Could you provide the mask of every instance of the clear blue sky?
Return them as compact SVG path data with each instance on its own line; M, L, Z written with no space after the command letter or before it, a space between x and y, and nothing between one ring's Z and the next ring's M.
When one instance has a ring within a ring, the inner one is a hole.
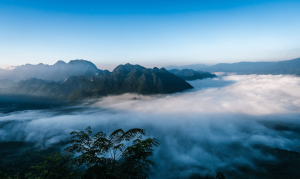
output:
M89 0L80 1L72 0L67 1L59 0L0 0L0 67L30 63L35 64L39 63L52 64L59 60L85 59L94 62L100 68L108 68L123 63L136 63L148 66L181 65L185 64L230 62L247 61L274 61L290 59L300 57L300 0L290 0L202 0L194 1L184 0L180 1L174 0L167 1L161 0L99 0L95 1Z

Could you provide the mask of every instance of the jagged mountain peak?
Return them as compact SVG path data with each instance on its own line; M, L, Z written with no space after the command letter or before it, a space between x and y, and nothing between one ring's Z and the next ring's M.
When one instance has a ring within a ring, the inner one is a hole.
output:
M109 74L111 72L105 71L103 71L97 68L96 65L89 61L85 60L72 60L68 63L65 62L61 60L59 60L53 65L45 65L41 63L37 65L28 64L16 67L14 70L2 70L0 74L0 79L7 79L15 81L25 80L26 79L33 78L37 78L48 81L52 81L61 82L71 76L76 76L80 75L87 76L100 76Z
M139 65L126 64L117 66L111 74L107 74L100 76L80 75L74 75L64 78L64 82L58 83L40 80L32 78L18 83L14 86L7 88L4 92L8 94L12 92L19 95L27 95L40 96L46 98L66 101L71 100L70 101L98 97L109 95L115 95L125 93L152 94L163 94L183 91L184 90L193 88L192 86L181 78L167 71L163 68L159 69L159 68L148 69ZM61 70L66 67L61 68L56 68ZM78 61L80 62L87 63L83 61ZM60 71L56 71L57 74ZM59 75L60 78L63 75ZM101 71L102 73L107 72Z
M132 70L137 69L142 70L146 68L139 65L133 65L129 63L124 64L126 65L122 65L122 64L117 66L112 72L113 75L126 75L132 71Z

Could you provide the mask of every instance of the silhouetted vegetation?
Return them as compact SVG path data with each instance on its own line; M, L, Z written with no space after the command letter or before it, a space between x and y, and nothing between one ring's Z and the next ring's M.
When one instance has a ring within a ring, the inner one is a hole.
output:
M31 166L30 169L34 170L34 172L28 173L25 176L25 178L32 179L41 179L39 178L46 179L70 179L79 178L80 176L78 169L76 169L74 165L72 160L74 156L74 155L70 153L66 153L60 152L59 153L53 154L47 157L42 157L46 160L45 161L40 163L40 164L35 166Z
M61 151L61 147L67 144L63 144L44 150L33 149L32 144L27 144L23 142L0 142L0 169L5 173L0 173L0 179L18 179L22 178L35 179L56 179L63 178L67 179L74 178L106 178L111 179L124 178L143 179L148 177L147 172L150 166L154 164L149 158L153 153L153 148L158 145L158 141L153 138L141 138L145 135L145 131L141 129L133 129L126 131L119 129L108 136L104 132L99 132L93 135L90 126L85 131L75 132L71 132L71 139L67 148ZM225 168L219 170L223 172L216 172L216 179L223 179L237 179L241 178L246 179L256 178L263 179L276 179L280 178L291 179L300 177L299 166L300 168L300 154L296 152L260 146L255 146L259 151L264 154L273 156L277 159L270 163L270 161L254 161L254 168L247 166L235 166L237 170L227 170ZM212 177L205 177L197 175L193 175L190 179L212 179Z
M72 159L75 166L86 166L87 168L81 177L86 178L126 178L130 179L139 178L148 178L148 174L145 172L149 169L149 165L154 165L153 161L146 159L153 154L153 147L158 145L157 139L152 138L142 139L142 136L145 135L145 131L141 129L132 129L125 132L121 129L116 130L109 136L102 132L98 132L94 136L89 126L84 133L84 131L71 133L72 137L70 142L71 146L67 147L64 151L80 154ZM132 145L127 147L124 141L129 141L133 140Z
M216 172L216 179L225 179L225 177L223 173L221 172Z
M71 138L69 142L69 146L62 151L46 157L39 157L44 160L38 164L30 167L24 175L24 172L9 175L5 174L0 171L0 179L19 179L23 178L30 179L92 179L96 178L115 179L144 179L149 178L147 171L155 163L148 159L148 158L153 155L153 147L157 147L159 144L156 138L150 138L142 139L145 134L145 130L136 128L125 131L121 129L115 130L112 134L108 136L103 132L99 132L93 135L91 127L87 127L85 131L75 132L77 131L71 132ZM225 179L224 174L217 171L216 179ZM14 145L11 149L17 150L16 147L20 144L14 143ZM18 165L14 166L15 170L19 170ZM18 161L21 165L25 165L20 161ZM0 169L4 167L1 165ZM22 150L27 150L23 148Z
M97 178L116 179L120 178L137 179L143 179L148 178L148 174L146 172L150 166L155 164L147 158L153 155L153 147L157 147L159 144L156 138L148 138L144 139L141 137L145 135L145 130L136 128L126 131L126 132L121 129L116 130L112 134L108 136L104 132L99 132L93 135L90 126L85 130L87 131L72 132L71 135L70 145L61 152L45 157L41 157L45 160L37 165L30 167L31 172L26 173L24 177L30 179L64 179L79 178L88 179ZM0 173L0 179L10 179L21 178L19 174L9 176L5 174ZM132 145L128 145L131 141Z

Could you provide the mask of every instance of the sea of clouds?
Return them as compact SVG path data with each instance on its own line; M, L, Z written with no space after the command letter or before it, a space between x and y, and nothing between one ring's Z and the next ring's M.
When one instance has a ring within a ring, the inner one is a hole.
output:
M71 132L75 130L83 130L90 125L95 132L100 130L109 134L119 128L126 130L133 128L146 128L147 136L157 138L160 144L156 149L152 158L156 165L150 171L151 178L183 178L193 174L213 176L219 169L235 170L237 166L256 167L254 161L275 161L274 156L264 153L256 146L264 146L294 151L300 151L300 78L295 76L277 75L233 75L210 79L189 81L195 88L184 92L175 94L146 96L134 94L127 94L102 98L94 101L87 101L81 105L53 110L31 110L4 114L0 114L0 141L20 141L35 142L37 146L46 148L53 144L68 140Z

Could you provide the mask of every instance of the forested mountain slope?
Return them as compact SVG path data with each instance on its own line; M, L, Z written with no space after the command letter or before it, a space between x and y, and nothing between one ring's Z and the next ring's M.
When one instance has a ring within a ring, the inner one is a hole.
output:
M169 72L163 68L160 69L156 68L150 69L137 65L126 64L117 66L112 72L106 75L98 76L72 76L67 78L63 83L51 82L47 82L43 80L35 78L31 78L20 82L10 87L0 90L1 94L10 95L20 95L35 96L46 98L50 100L71 101L104 96L114 94L130 93L147 94L162 94L178 92L193 88L191 85L181 78Z

